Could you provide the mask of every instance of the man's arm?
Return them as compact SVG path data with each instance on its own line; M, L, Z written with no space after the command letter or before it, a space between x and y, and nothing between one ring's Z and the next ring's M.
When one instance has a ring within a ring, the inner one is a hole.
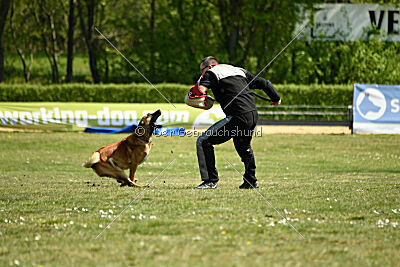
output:
M250 82L249 87L251 89L261 89L270 97L272 101L271 104L274 105L278 105L282 102L280 96L274 87L269 81L257 76L257 77L251 73L249 71L245 70L246 79Z
M203 76L200 80L199 85L199 90L203 93L205 94L208 89L211 88L216 88L217 84L218 86L218 81L214 73L208 71L206 72L205 72Z

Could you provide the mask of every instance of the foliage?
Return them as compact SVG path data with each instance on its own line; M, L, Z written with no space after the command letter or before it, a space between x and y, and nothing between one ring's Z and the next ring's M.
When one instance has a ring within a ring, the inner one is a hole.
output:
M75 70L73 81L116 83L144 82L143 78L93 27L98 28L131 62L139 70L153 83L169 82L190 84L197 80L199 74L198 63L204 56L215 55L222 62L243 67L256 74L272 60L295 35L298 22L298 4L292 1L265 0L245 1L219 0L208 1L204 0L166 0L86 1L82 0L80 5L76 5L74 47L76 52L84 55L86 59L83 66L77 68L86 70L85 78ZM371 83L400 84L400 42L384 42L373 39L351 42L329 41L319 41L307 42L300 38L292 43L261 75L275 83L317 84L334 84ZM66 54L68 10L69 0L63 0L56 3L54 0L17 0L15 6L14 24L17 34L13 39L10 27L6 27L5 32L4 45L6 53L5 64L5 81L9 83L17 80L16 76L23 76L22 63L15 64L13 54L17 45L25 55L35 51L35 62L43 52L47 55L48 61L39 66L33 62L31 74L32 82L47 83L57 80L56 73L60 74L60 82L64 82L66 73L61 63ZM320 1L308 0L301 3L309 6ZM398 6L397 1L381 1L381 4L393 4ZM53 21L55 25L52 30L49 20ZM98 75L92 75L95 69ZM43 21L36 21L35 16ZM78 19L80 13L83 19ZM92 19L87 18L90 13ZM48 71L41 71L45 67Z
M144 103L157 103L166 101L150 84L134 83L121 85L115 84L106 84L96 85L77 83L75 84L56 84L44 86L40 85L12 84L0 84L0 101L12 101L35 102L39 101L70 102L117 102ZM282 98L283 104L292 105L348 105L352 103L352 85L292 85L275 85ZM190 87L189 85L162 83L154 86L172 102L177 103L183 102L184 97ZM265 104L266 102L260 99L256 98L256 104ZM257 93L264 94L261 90L256 90Z

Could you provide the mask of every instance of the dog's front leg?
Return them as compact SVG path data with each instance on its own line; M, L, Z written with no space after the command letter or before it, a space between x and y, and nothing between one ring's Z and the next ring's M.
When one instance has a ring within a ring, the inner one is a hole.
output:
M132 164L131 168L130 166L130 170L129 177L135 187L139 187L141 188L150 186L148 185L140 185L136 184L137 179L136 181L135 177L136 171L138 167L139 166L135 164Z

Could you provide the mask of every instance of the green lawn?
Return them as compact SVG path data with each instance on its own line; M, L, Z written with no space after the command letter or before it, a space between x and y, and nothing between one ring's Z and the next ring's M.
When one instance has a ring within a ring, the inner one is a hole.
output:
M47 266L81 265L90 266L130 266L134 265L157 266L169 265L186 266L300 265L333 266L397 265L400 261L400 135L266 135L254 139L253 143L257 164L260 191L265 200L254 190L238 190L242 178L224 159L232 162L239 171L243 171L242 163L234 151L232 141L216 147L217 165L221 179L217 190L198 191L191 188L200 183L195 147L195 137L158 137L153 139L154 146L148 159L138 170L139 184L148 183L163 170L171 160L176 159L137 200L132 203L118 219L95 240L97 236L143 189L120 187L114 179L96 177L94 171L80 167L91 152L106 144L122 139L126 135L97 135L77 133L0 133L0 265ZM291 224L304 236L305 241L271 207L266 200L287 217Z

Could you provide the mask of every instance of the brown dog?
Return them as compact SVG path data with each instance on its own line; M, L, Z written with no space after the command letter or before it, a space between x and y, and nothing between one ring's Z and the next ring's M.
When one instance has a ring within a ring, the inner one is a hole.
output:
M161 111L157 109L154 113L143 116L135 132L122 140L118 142L104 146L93 153L87 162L83 164L83 167L91 168L101 177L108 177L115 178L123 186L148 187L148 185L140 185L136 184L135 175L138 165L145 161L149 154L151 147L151 137L155 128L160 128L161 126L155 124L156 119L161 115ZM124 171L127 169L130 169L129 178Z

